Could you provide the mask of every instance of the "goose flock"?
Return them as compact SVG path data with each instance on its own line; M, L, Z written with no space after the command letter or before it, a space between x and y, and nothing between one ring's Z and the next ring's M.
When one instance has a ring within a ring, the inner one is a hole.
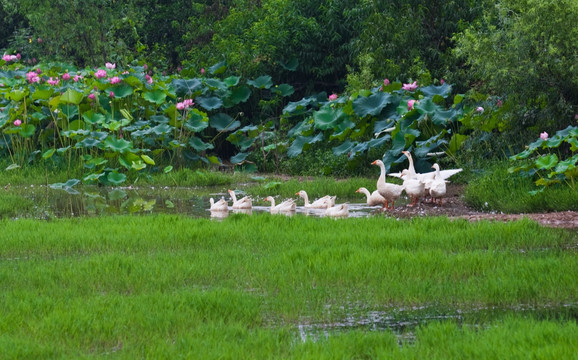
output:
M380 175L376 184L377 189L371 192L365 187L360 188L355 192L365 194L367 206L381 206L381 210L394 210L394 203L405 193L411 202L407 206L411 207L415 206L422 200L441 206L447 190L446 184L451 176L459 173L463 169L452 169L440 170L440 165L436 163L431 167L435 170L427 173L416 173L414 166L413 159L410 152L403 151L409 162L408 168L399 173L386 173L385 164L380 160L376 160L370 164L380 167ZM336 196L327 195L311 202L305 190L301 190L295 194L304 200L303 208L323 210L324 216L337 217L349 217L349 203L335 204ZM270 214L292 214L296 212L297 204L296 199L288 199L277 204L273 196L267 196L264 200L270 203ZM248 195L237 200L236 192L229 189L228 192L233 202L232 209L238 212L251 212L253 207L252 200ZM222 217L229 211L229 203L223 198L215 202L213 198L210 198L210 206L211 216ZM386 175L403 179L402 185L386 182Z

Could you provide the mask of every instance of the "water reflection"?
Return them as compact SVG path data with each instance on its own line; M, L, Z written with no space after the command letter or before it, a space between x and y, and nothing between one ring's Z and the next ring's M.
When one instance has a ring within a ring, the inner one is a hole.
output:
M209 200L212 197L218 199L222 197L230 201L226 190L213 188L179 188L157 187L135 188L131 187L115 189L92 186L76 186L74 193L59 189L53 189L46 186L26 187L12 186L9 191L13 194L32 200L34 206L30 209L26 209L17 217L50 218L86 216L95 216L121 214L147 214L158 213L183 214L195 217L222 219L227 217L230 213L251 215L257 212L270 212L270 206L264 205L254 205L252 209L233 209L229 206L228 211L211 212ZM308 216L325 216L325 209L307 209L302 206L298 206L295 212L284 212L278 215L293 216L297 214ZM350 217L369 216L375 209L369 208L364 204L350 204Z

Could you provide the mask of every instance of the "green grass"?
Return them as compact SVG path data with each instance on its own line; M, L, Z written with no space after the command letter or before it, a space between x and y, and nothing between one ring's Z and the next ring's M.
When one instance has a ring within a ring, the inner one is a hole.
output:
M399 221L378 217L341 219L272 216L257 213L252 216L232 215L223 221L172 216L128 216L41 221L26 219L15 221L1 219L0 248L0 351L4 358L73 358L86 357L153 358L198 357L221 358L454 358L459 357L517 358L528 353L540 358L568 358L577 351L576 328L577 281L576 232L544 228L528 220L506 223L451 221L442 217ZM300 342L297 324L336 324L350 318L363 318L374 311L401 319L417 315L457 315L446 320L425 321L421 327L408 329L410 338L400 349L396 331L368 331L372 327L335 331L317 341Z
M492 166L478 177L469 182L465 194L465 198L468 204L475 208L483 210L494 210L509 213L523 213L557 211L578 210L578 192L565 185L550 186L542 192L533 195L529 192L537 189L531 179L522 177L518 174L510 174L507 170L509 163L501 162Z

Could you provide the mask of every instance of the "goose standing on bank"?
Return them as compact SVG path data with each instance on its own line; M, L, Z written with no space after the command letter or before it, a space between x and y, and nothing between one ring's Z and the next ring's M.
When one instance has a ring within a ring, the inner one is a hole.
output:
M440 172L440 166L436 163L431 167L435 169L435 175L434 179L430 184L430 195L434 204L436 203L436 200L439 200L439 205L442 206L442 199L446 194L446 180L441 177Z
M381 196L385 198L385 208L393 210L394 208L394 202L401 196L404 186L396 184L386 182L386 172L384 163L380 160L376 160L370 164L379 166L381 171L380 176L377 181L377 190ZM391 201L391 206L388 205Z

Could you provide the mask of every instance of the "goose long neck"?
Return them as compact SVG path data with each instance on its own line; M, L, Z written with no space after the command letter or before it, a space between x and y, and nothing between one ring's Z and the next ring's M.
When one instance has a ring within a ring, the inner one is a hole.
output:
M360 189L362 193L364 193L366 195L367 199L369 199L371 195L369 191L370 190L365 189L367 188L364 188Z
M309 202L307 193L303 191L301 194L302 198L304 199L304 203L306 206L309 205Z
M408 170L410 178L415 176L416 174L415 168L414 166L413 159L410 153L408 156L407 155L409 161L409 165Z
M271 209L275 208L275 201L273 197L269 197L271 204Z
M230 194L233 201L233 202L237 202L237 199L235 194L234 191L231 191Z
M380 170L380 175L379 179L380 183L381 181L385 183L386 181L386 174L385 165L382 163L379 164Z
M210 198L210 205L213 206L214 204L214 199L212 198Z

